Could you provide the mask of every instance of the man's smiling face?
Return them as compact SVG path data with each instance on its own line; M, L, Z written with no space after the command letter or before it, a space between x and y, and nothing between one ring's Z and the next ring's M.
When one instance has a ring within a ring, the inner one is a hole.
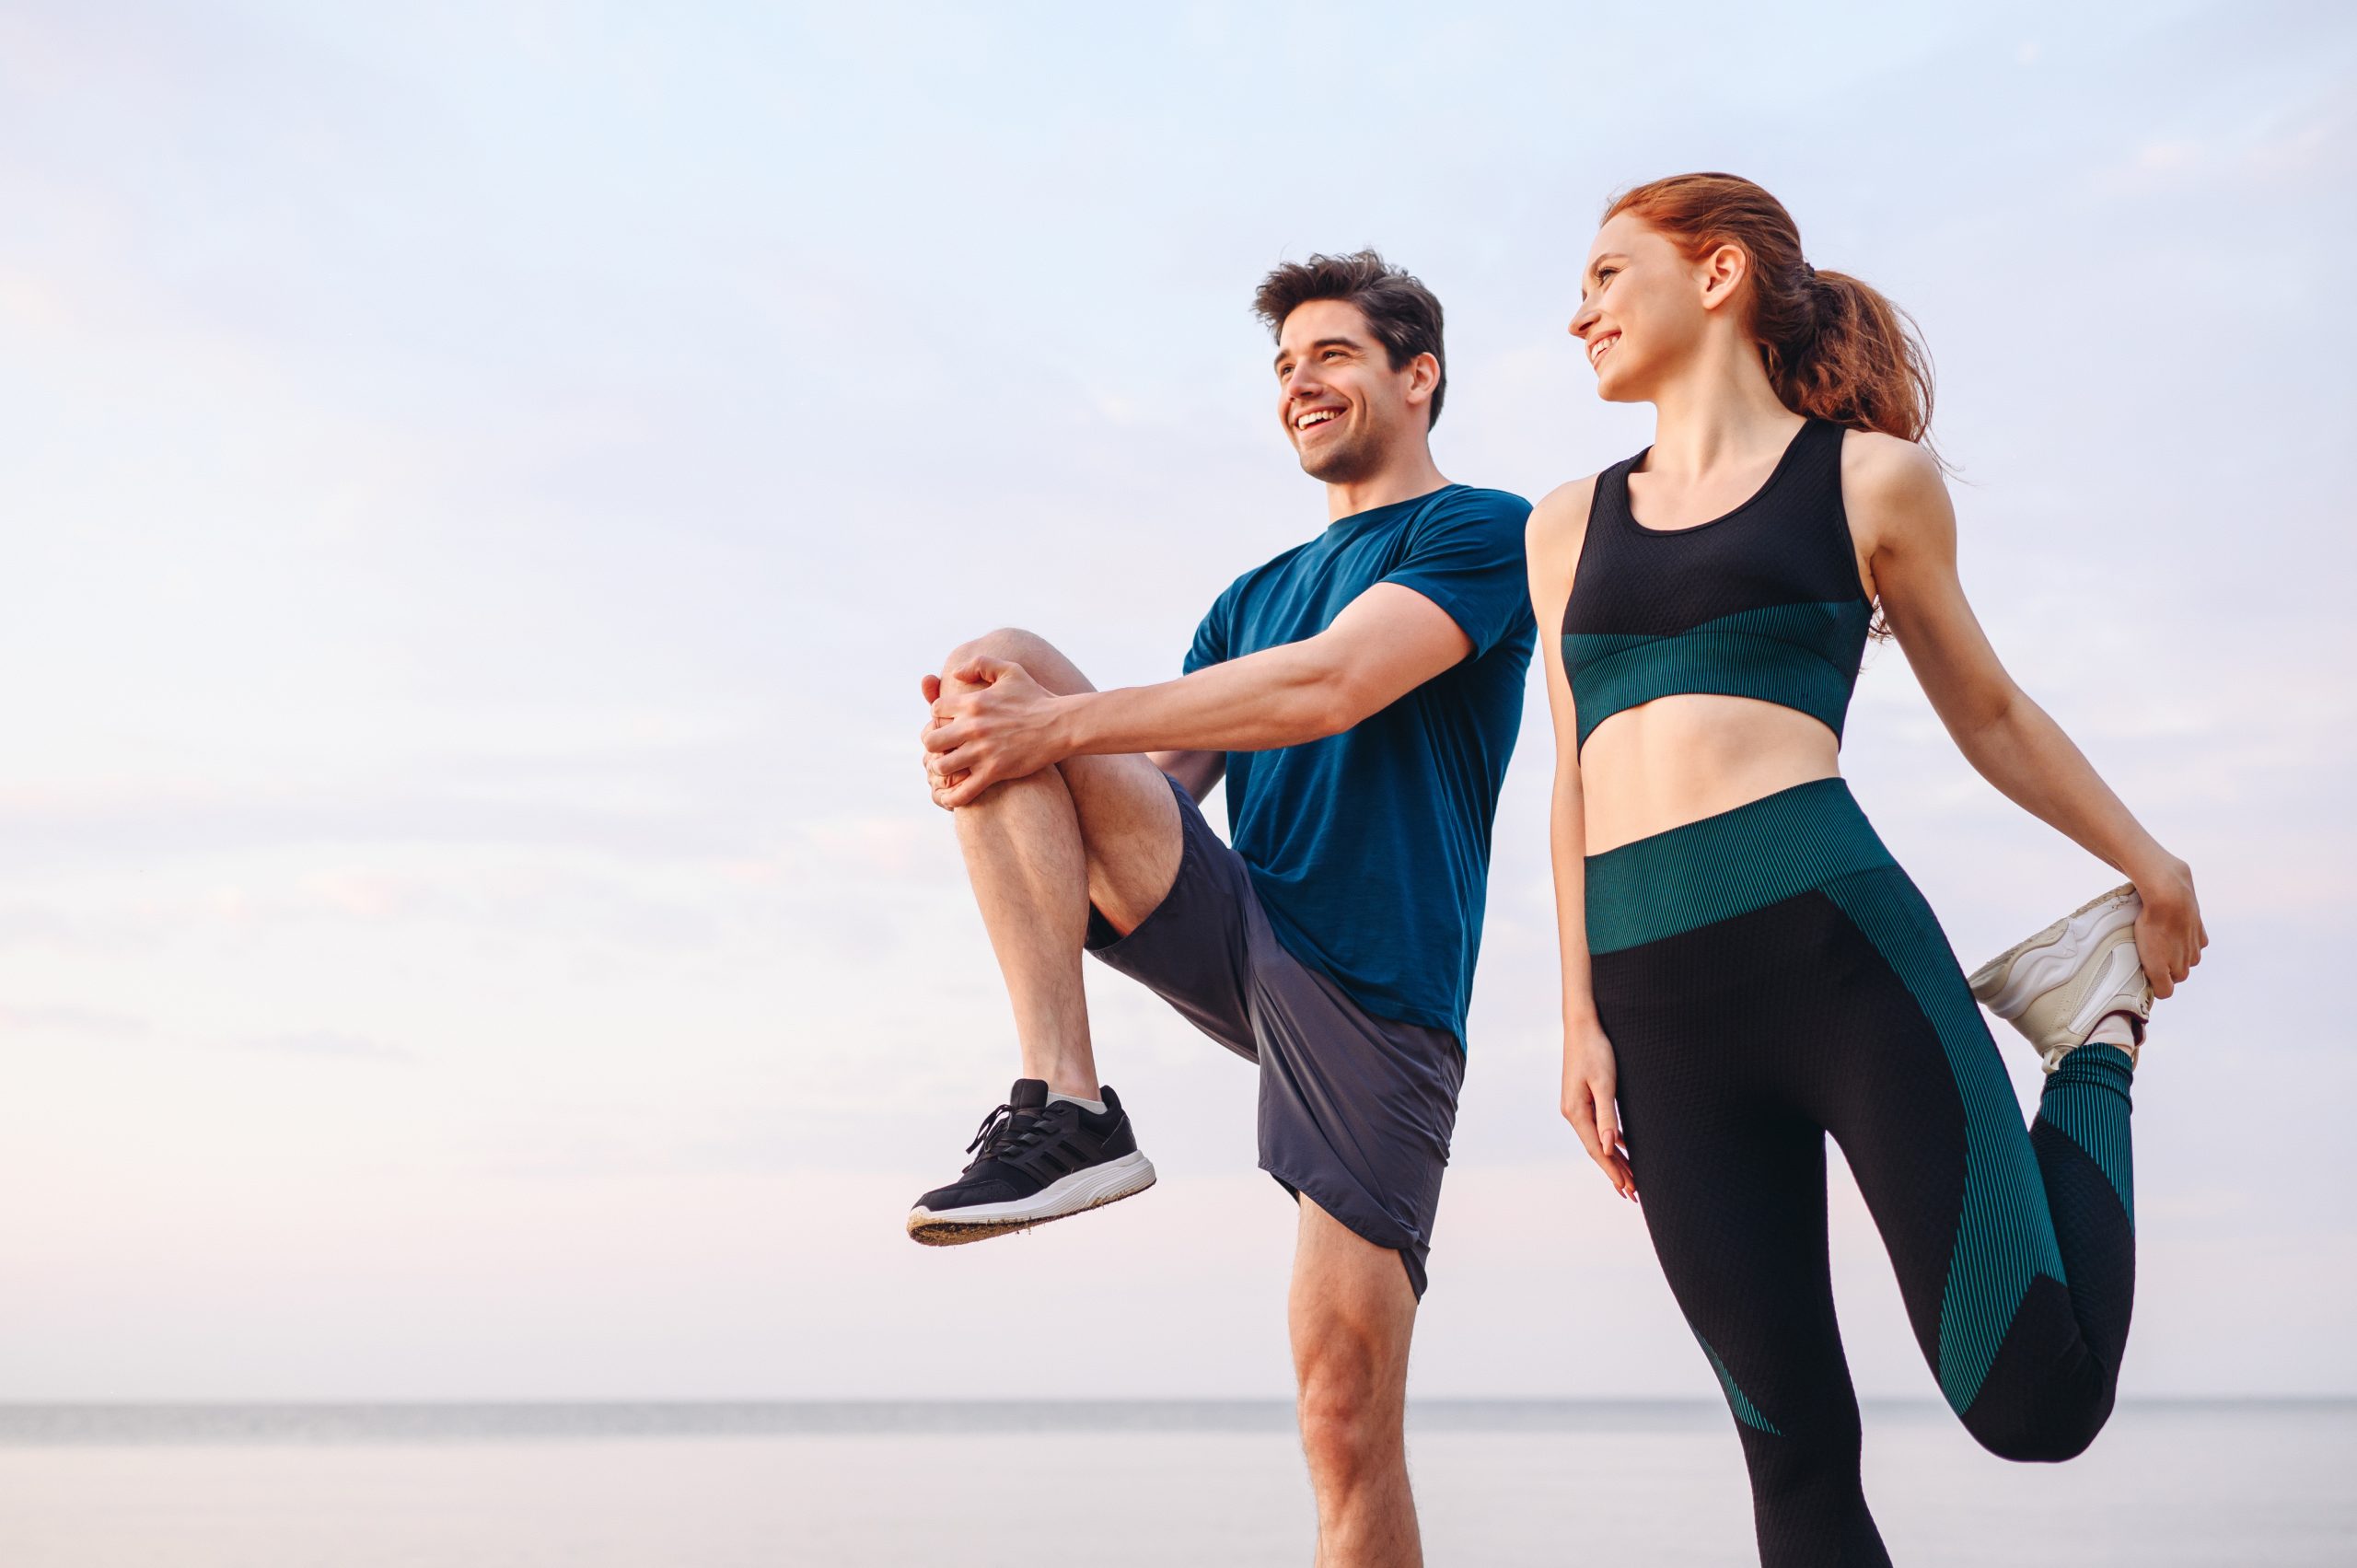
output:
M1273 366L1279 384L1279 416L1306 473L1329 483L1346 483L1365 478L1381 467L1394 442L1418 435L1426 422L1422 406L1430 391L1416 392L1417 361L1392 369L1388 354L1357 306L1339 299L1306 301L1285 317Z

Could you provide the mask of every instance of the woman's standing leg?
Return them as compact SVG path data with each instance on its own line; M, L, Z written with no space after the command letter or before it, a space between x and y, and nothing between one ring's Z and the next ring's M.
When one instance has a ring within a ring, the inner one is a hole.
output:
M1877 1568L1890 1562L1862 1494L1860 1416L1835 1320L1828 1255L1824 1130L1775 1089L1771 1080L1787 1044L1776 1029L1760 1030L1746 993L1756 987L1734 975L1715 999L1693 935L1596 959L1599 1007L1615 1045L1623 1129L1646 1223L1668 1283L1724 1390L1739 1432L1750 1476L1760 1561L1771 1568Z

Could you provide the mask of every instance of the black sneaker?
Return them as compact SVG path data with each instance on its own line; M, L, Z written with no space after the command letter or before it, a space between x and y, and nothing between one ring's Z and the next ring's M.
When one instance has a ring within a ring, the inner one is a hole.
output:
M1114 1202L1144 1191L1156 1180L1153 1166L1140 1151L1118 1098L1109 1087L1099 1088L1107 1111L1099 1116L1068 1101L1048 1102L1048 1086L1043 1080L1017 1079L1007 1102L987 1115L967 1152L977 1155L958 1181L922 1195L910 1215L906 1228L912 1239L929 1246L957 1245L1015 1231Z

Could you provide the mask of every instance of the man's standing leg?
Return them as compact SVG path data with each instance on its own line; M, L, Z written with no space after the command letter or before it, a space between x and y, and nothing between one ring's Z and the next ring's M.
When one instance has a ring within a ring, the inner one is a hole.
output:
M1403 1428L1405 1378L1417 1302L1399 1253L1367 1242L1304 1195L1299 1202L1299 1229L1289 1305L1291 1336L1298 1384L1299 1421L1319 1517L1316 1568L1417 1568L1423 1562L1405 1459Z

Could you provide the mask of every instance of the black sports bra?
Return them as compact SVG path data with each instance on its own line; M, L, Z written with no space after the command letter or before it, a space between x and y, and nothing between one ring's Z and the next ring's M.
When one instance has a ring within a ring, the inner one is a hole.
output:
M1812 418L1796 433L1765 485L1747 502L1714 520L1684 529L1655 530L1636 522L1629 505L1628 477L1643 452L1600 473L1562 627L1562 657L1573 691L1580 747L1604 718L1662 696L1701 692L1755 698L1794 708L1824 721L1839 740L1874 611L1861 587L1840 486L1843 425Z

